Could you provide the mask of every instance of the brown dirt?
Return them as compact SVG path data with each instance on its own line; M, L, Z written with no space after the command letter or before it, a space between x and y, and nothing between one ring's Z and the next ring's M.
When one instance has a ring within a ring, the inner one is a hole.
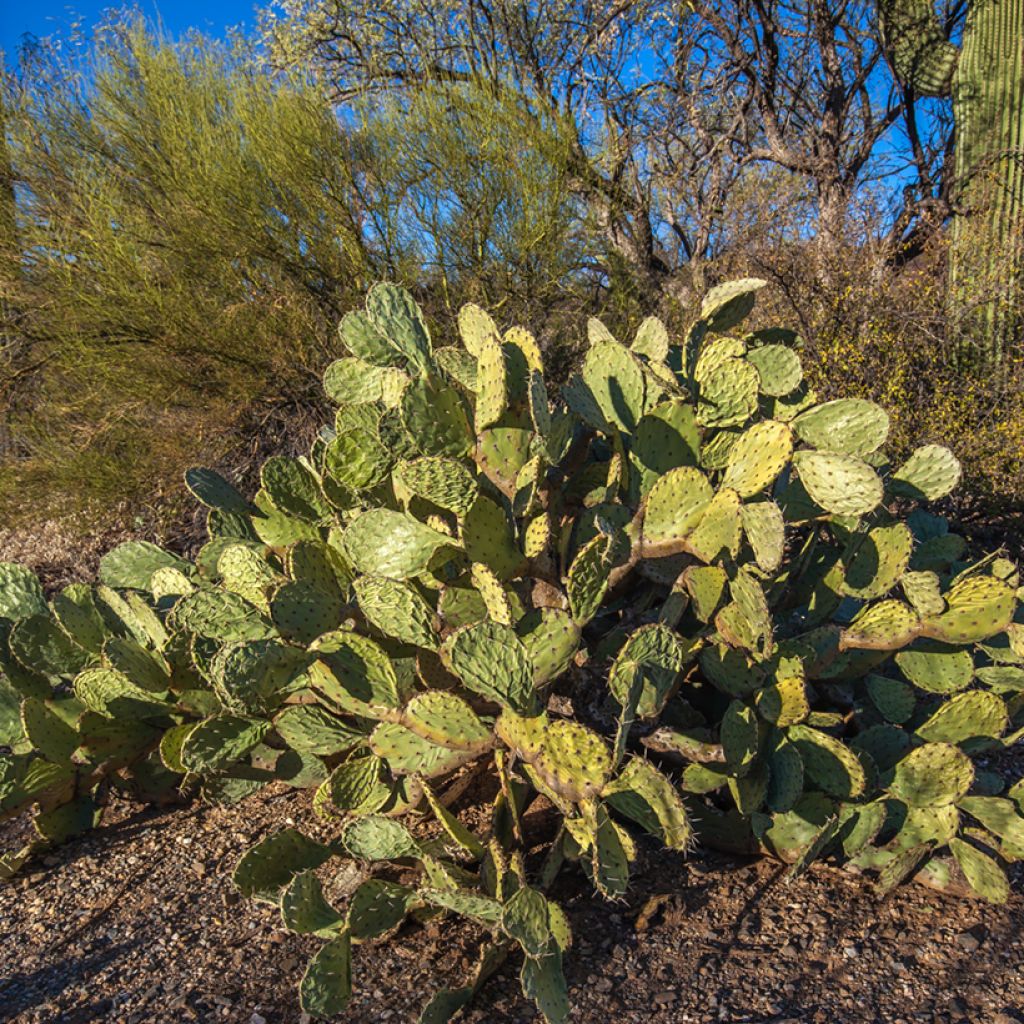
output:
M774 862L739 860L700 850L685 859L644 844L628 899L612 906L595 899L579 874L568 868L558 882L558 895L570 913L576 941L567 965L575 1022L594 1024L683 1024L687 1022L976 1022L986 1024L1024 1023L1024 897L1016 893L1008 907L991 907L909 886L879 901L865 881L821 868L787 885ZM26 1024L132 1024L187 1021L265 1024L301 1022L296 985L319 940L286 934L274 909L237 898L229 872L245 847L286 824L310 822L309 794L269 789L233 809L193 806L158 809L115 803L106 826L63 847L0 890L0 1020ZM406 925L390 942L357 950L354 969L356 992L343 1024L411 1023L432 990L458 982L471 964L482 934L471 926L448 920ZM464 1019L469 1024L526 1024L539 1018L519 992L514 959L486 987ZM24 821L0 825L0 846L16 845L26 827Z

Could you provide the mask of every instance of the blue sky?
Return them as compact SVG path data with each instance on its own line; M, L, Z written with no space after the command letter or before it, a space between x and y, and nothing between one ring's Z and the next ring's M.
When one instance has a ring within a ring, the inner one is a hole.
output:
M0 47L10 63L25 33L40 36L66 31L78 19L87 30L98 21L105 10L120 5L102 0L80 0L72 4L60 0L0 0ZM160 19L169 34L177 35L194 26L212 35L223 35L226 29L241 24L251 29L255 24L256 0L139 0L137 5L148 17Z

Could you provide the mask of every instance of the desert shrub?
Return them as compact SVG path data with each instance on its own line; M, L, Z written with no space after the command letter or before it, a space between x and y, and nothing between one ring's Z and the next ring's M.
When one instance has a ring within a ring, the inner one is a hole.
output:
M332 837L326 843L287 827L247 851L233 873L241 892L279 907L286 928L325 939L300 985L303 1008L317 1017L341 1012L352 993L352 946L390 935L406 918L458 914L489 933L467 985L432 996L421 1020L449 1020L507 955L522 953L522 987L550 1022L570 1014L562 965L573 936L557 897L560 872L576 864L605 898L622 897L642 834L680 852L694 843L782 858L796 875L819 857L876 874L883 893L909 878L1002 902L1009 892L1001 862L1024 857L1024 781L1009 787L978 758L1016 742L1024 724L1024 629L1017 566L1001 556L967 561L965 541L918 503L945 498L961 473L949 449L928 444L898 462L885 455L889 416L865 399L816 400L786 329L741 330L763 281L742 279L711 291L692 327L675 343L657 318L645 319L628 347L593 319L581 371L549 391L537 341L521 327L501 332L486 311L469 304L459 314L461 346L436 347L409 293L379 284L339 328L347 353L328 368L323 385L338 411L304 458L270 457L251 500L210 469L189 470L186 484L208 511L209 540L193 564L145 542L128 542L103 557L98 586L73 585L47 599L33 574L11 563L0 569L4 688L0 806L8 815L34 805L39 842L3 858L9 874L40 848L94 824L112 785L146 797L189 786L213 801L236 801L274 780L316 789L312 808ZM367 873L343 910L328 902L319 878L337 857L359 862ZM475 777L493 798L485 817L460 817L457 799Z
M424 98L410 111L369 104L358 116L339 121L322 89L302 74L273 73L245 40L218 43L195 34L173 44L132 18L105 25L90 45L52 39L27 52L0 92L4 147L0 151L0 507L6 523L33 522L40 508L101 529L121 500L148 505L170 525L180 511L182 471L198 458L235 470L251 467L243 450L267 439L259 424L291 408L322 419L326 412L319 383L324 368L340 351L334 330L340 317L378 276L422 281L420 297L435 318L472 297L485 302L496 287L508 316L540 317L572 293L581 247L562 212L570 200L545 169L551 160L520 137L518 159L495 170L491 150L512 145L518 113L467 89L458 101Z

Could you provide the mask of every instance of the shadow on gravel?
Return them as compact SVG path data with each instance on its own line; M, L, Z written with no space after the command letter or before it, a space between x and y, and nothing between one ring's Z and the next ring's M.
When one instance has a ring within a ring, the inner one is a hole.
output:
M58 996L66 990L84 985L100 969L122 956L131 943L110 946L93 954L83 956L62 958L58 962L40 966L36 969L18 972L0 981L0 1024L14 1020L18 1015ZM63 1010L59 1018L61 1024L92 1024L113 1008L113 999L104 997Z

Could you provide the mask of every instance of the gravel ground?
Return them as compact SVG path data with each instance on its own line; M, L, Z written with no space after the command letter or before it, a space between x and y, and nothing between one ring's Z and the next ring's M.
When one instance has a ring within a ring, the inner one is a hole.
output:
M644 846L628 899L612 906L595 899L578 873L566 870L558 886L577 937L567 965L575 1021L591 1024L682 1024L686 1022L978 1022L984 1024L1024 1023L1024 899L1016 892L1009 906L995 908L909 886L880 901L864 881L822 868L786 884L776 863L740 860L701 850L686 858ZM311 821L307 793L271 789L233 809L194 806L156 809L115 804L106 826L61 848L0 891L0 1020L28 1024L132 1024L187 1021L279 1024L305 1022L297 1001L297 981L319 941L284 933L274 909L237 898L228 876L243 849L284 824ZM431 992L445 984L457 984L473 962L482 934L472 927L450 920L407 925L389 943L357 949L354 967L356 993L342 1022L412 1022ZM486 987L464 1019L469 1024L527 1024L539 1018L518 992L517 963L512 959ZM0 845L14 845L25 823L0 825Z

